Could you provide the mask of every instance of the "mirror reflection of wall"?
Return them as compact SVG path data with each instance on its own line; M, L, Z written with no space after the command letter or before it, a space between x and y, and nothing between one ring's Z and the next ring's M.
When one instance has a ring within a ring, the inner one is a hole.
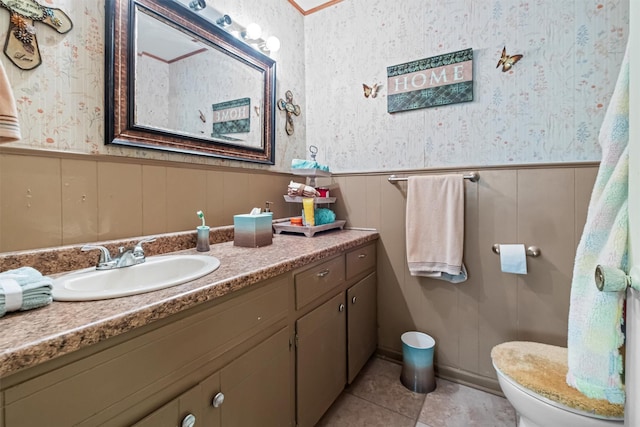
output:
M248 147L262 148L264 144L261 137L263 119L258 107L249 112L249 132L233 133L218 135L213 133L213 105L248 98L252 106L263 105L263 71L239 63L236 59L148 14L143 9L136 12L136 21L135 108L135 125L163 130L204 139L227 140Z

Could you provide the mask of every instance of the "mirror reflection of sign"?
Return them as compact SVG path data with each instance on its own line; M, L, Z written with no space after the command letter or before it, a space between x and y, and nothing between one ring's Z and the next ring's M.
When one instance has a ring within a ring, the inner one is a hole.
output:
M213 113L213 124L212 137L218 137L224 134L233 133L243 133L250 132L250 98L241 98L241 99L214 104L212 105Z
M248 106L240 106L242 107L231 108L223 110L214 111L213 123L217 123L235 120L241 119L245 119L249 117L249 110Z

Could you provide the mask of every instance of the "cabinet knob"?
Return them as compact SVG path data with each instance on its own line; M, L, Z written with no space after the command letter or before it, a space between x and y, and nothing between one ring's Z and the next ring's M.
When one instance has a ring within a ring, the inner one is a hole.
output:
M224 395L222 392L218 392L214 397L212 401L212 405L214 408L218 408L219 407L223 404L224 400Z
M341 303L339 306L339 312L343 312L345 308L344 304Z
M357 298L358 297L354 296L352 298L352 304L355 304L357 300Z
M323 278L323 277L327 276L330 272L330 270L326 269L317 273L317 277Z
M190 413L189 414L185 416L183 420L182 419L181 427L194 427L196 422L196 416Z
M366 258L366 254L359 254L358 257L360 259Z

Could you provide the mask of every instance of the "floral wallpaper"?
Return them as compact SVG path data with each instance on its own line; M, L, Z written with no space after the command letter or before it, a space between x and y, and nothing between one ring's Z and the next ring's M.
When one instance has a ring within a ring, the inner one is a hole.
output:
M307 143L319 146L318 159L328 163L334 171L349 172L413 169L436 167L501 165L585 161L596 161L601 158L597 137L618 73L628 34L628 0L593 1L589 0L452 0L433 2L418 0L348 0L305 18L307 103ZM387 67L469 48L473 49L474 101L392 114L387 113ZM507 73L496 67L504 46L509 54L522 54L523 58ZM376 98L363 97L362 83L382 85Z
M428 168L433 167L498 165L599 160L598 133L618 73L628 34L629 0L449 0L434 2L419 0L348 0L304 17L285 0L218 0L208 3L243 25L257 21L268 35L280 37L282 48L271 56L277 61L276 100L291 90L303 113L295 119L295 133L289 137L284 130L285 114L276 110L276 165L272 167L242 162L104 145L104 0L40 0L42 4L63 9L71 18L75 27L64 36L42 25L36 28L44 64L32 71L21 71L0 54L16 96L23 139L10 145L35 149L113 155L249 168L264 168L288 172L292 158L308 158L308 145L319 147L317 160L330 165L333 172L360 172ZM472 47L474 56L474 101L466 103L388 114L386 102L386 67ZM504 73L495 66L505 45L508 53L525 55L511 70ZM377 98L364 98L362 84L381 84ZM8 11L0 9L0 35L6 36L9 23Z
M284 115L276 114L276 166L255 165L251 163L125 147L109 146L104 144L105 0L39 0L42 5L63 9L73 21L73 29L62 36L44 25L35 25L43 62L39 67L30 71L23 71L14 66L4 55L0 56L15 94L23 139L9 146L43 150L88 153L228 166L243 168L264 168L288 172L292 159L305 155L305 133L304 119L298 121L295 135L286 136ZM287 2L282 0L217 0L208 2L209 6L231 15L236 22L245 25L251 22L258 22L266 33L276 35L282 42L282 49L270 56L277 61L277 97L283 97L287 89L294 90L299 100L304 106L304 41L303 16ZM0 36L5 39L9 24L9 12L0 7Z

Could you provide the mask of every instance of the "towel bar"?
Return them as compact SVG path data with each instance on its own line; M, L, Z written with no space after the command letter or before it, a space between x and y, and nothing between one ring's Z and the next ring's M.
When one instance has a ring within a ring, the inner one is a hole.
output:
M478 172L473 172L463 175L463 179L467 179L473 182L477 182L478 181L480 177ZM401 181L407 181L409 177L399 177L395 175L390 175L388 179L389 182L393 183Z
M541 249L536 246L530 246L526 248L526 255L532 257L539 257L541 254ZM500 255L500 244L494 244L492 247L492 251L496 254Z

